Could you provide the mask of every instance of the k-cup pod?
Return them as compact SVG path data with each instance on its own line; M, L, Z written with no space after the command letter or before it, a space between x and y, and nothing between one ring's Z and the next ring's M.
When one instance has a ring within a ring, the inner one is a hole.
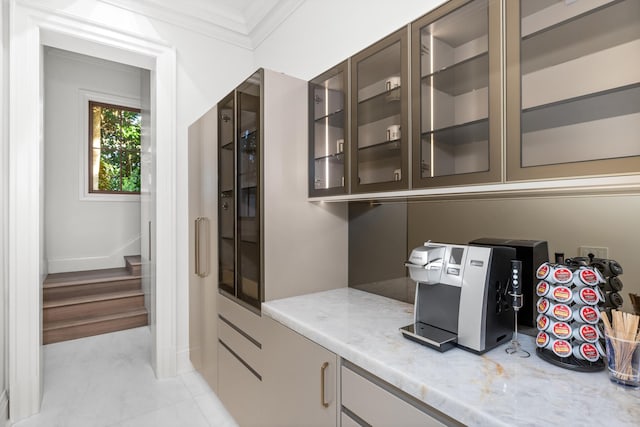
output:
M548 347L551 341L551 338L549 334L543 331L540 331L537 335L536 339L536 343L537 347L542 348L544 348Z
M550 347L554 354L559 357L565 358L571 356L573 349L571 344L567 341L558 339L559 340L552 340Z
M606 306L610 307L617 308L623 305L623 299L621 295L616 292L612 292L607 294L605 301Z
M558 285L553 287L548 294L547 297L561 303L566 303L572 301L573 297L573 293L572 293L571 289L566 286L562 285Z
M605 283L601 276L599 272L595 269L591 267L582 267L577 270L573 273L572 283L578 287L591 286L596 286L600 283Z
M617 276L613 276L606 279L605 285L604 289L609 292L618 292L623 289L623 284L619 277Z
M560 303L558 304L550 304L550 307L548 311L552 317L558 320L563 321L567 321L571 319L573 315L572 310L567 304Z
M536 304L538 313L543 314L547 313L548 312L551 305L548 299L544 298L540 298Z
M536 292L537 296L541 297L545 297L549 292L551 288L551 287L547 281L541 280L536 287Z
M555 283L562 284L566 284L572 282L573 278L573 272L568 268L564 266L557 266L552 269L551 274L551 281Z
M573 355L578 359L585 360L591 362L597 362L600 358L601 354L595 344L589 343L583 343L579 345L574 347L572 351Z
M561 339L567 339L571 338L573 332L571 327L568 323L564 322L552 322L548 331L552 333L556 338Z
M573 330L572 334L572 338L576 339L576 340L585 342L590 343L594 343L598 341L601 335L597 327L593 326L589 324L582 324Z
M577 288L577 290L572 294L572 301L577 304L594 306L601 302L601 295L599 292L599 288L585 287Z
M401 138L401 126L399 125L392 125L386 128L386 135L387 141L392 141L397 140Z
M573 309L573 313L572 317L575 321L583 323L587 323L593 325L597 324L600 318L600 313L595 307L586 305L587 306L579 306Z
M551 325L551 321L549 317L544 314L539 314L536 320L536 324L539 331L546 331L550 326Z
M552 268L550 263L546 262L539 266L536 272L536 278L540 280L546 279L549 275L551 271Z
M401 77L399 76L392 76L388 78L387 78L385 82L385 89L388 91L398 88L401 84Z

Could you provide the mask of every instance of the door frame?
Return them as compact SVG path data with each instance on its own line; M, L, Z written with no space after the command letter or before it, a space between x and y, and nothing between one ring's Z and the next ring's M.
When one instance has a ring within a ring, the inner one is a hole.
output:
M175 50L164 42L114 30L105 25L61 12L40 9L11 1L10 5L9 56L9 137L6 143L9 151L8 174L8 337L8 386L10 393L10 415L13 422L39 412L42 394L43 366L41 339L42 329L41 318L42 300L41 285L46 273L44 262L43 195L44 177L42 165L44 155L42 46L50 46L151 70L151 89L152 131L155 136L156 196L155 252L156 284L151 328L152 334L152 365L158 378L176 376L176 240L177 233L176 214L176 57Z

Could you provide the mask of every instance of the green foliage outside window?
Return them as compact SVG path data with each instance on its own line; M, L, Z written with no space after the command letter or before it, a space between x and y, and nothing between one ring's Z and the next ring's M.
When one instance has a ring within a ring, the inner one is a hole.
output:
M140 193L140 134L141 116L139 110L118 106L95 103L91 102L92 134L91 138L92 162L92 183L91 188L93 192Z

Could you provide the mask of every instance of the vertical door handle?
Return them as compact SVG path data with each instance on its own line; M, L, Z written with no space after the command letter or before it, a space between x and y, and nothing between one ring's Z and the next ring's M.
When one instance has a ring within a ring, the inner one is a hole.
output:
M329 406L329 404L325 399L325 395L326 389L325 385L326 377L326 371L329 365L329 363L328 362L324 362L321 367L320 369L321 381L321 405L326 408L330 407Z
M208 276L210 271L209 250L209 220L205 217L198 217L195 221L195 272L199 277L203 278ZM204 263L202 263L202 257L204 254ZM204 232L205 236L202 239L202 234Z

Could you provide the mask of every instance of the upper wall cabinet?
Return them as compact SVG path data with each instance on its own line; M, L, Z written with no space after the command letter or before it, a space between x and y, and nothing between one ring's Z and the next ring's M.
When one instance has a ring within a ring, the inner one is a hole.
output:
M355 193L408 189L408 87L408 30L402 29L355 55L351 60L351 79L352 143L351 190Z
M413 156L412 167L414 188L435 186L493 182L501 181L501 141L500 0L461 0L448 3L412 23L412 43L411 50L412 72L412 100Z
M520 0L506 2L507 84L507 180L514 180L629 173L637 173L640 168L640 0L611 1L597 0L568 2L558 1Z
M324 196L345 194L348 188L347 177L347 170L349 155L349 138L347 118L347 100L348 62L344 62L319 76L309 82L309 113L310 117L309 140L309 196Z

